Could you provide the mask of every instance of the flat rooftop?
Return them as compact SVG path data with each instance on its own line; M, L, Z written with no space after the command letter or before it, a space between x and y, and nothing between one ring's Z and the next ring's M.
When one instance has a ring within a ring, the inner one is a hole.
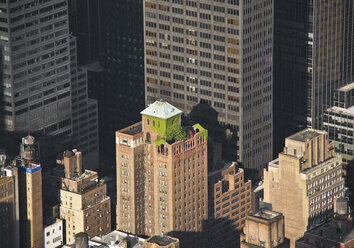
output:
M328 109L327 108L327 112L332 113L345 114L350 115L354 115L354 106L352 106L348 108L343 108L334 106L332 107Z
M340 231L338 231L338 227L336 223L336 220L331 220L333 221L325 223L322 225L314 228L308 231L308 233L318 236L325 236L327 239L332 240L338 242L345 243L354 240L354 228L352 228L349 232L345 233Z
M289 139L294 140L302 142L306 142L308 140L314 139L314 138L319 136L323 134L322 132L314 130L315 129L306 129L302 131L288 137L286 138Z
M92 176L97 175L98 177L98 173L94 171L89 170L85 170L80 176L76 176L68 179L79 182L84 180L85 179L92 177Z
M131 127L123 131L122 132L122 133L130 135L135 135L141 132L142 132L142 124L135 126L131 126Z
M163 235L165 236L154 236L148 239L147 242L148 243L152 243L156 244L160 246L167 246L178 241L178 239L173 238L169 236Z
M354 89L354 82L353 82L349 84L344 86L337 90L340 91L348 91Z
M251 213L250 216L251 216L262 219L269 220L273 219L281 215L281 213L280 213L266 209L260 209L260 210L254 213Z

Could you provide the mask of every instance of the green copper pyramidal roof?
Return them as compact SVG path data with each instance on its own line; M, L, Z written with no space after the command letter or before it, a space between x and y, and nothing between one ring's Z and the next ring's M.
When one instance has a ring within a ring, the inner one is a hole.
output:
M151 104L150 106L143 110L140 114L164 119L166 120L172 117L182 113L182 111L170 104L166 101L164 99L160 99Z

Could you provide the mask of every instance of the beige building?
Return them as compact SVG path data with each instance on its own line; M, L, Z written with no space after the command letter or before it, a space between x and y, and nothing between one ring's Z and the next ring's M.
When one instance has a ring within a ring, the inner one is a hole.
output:
M103 235L111 231L111 220L110 199L107 195L106 188L106 184L102 181L98 181L98 173L93 171L87 170L83 173L81 173L81 153L75 150L71 151L66 151L64 154L64 160L65 173L68 177L62 179L62 187L60 191L60 218L65 220L66 239L66 243L70 243L74 242L76 233L85 232L90 236Z
M333 200L343 195L342 158L335 154L333 143L329 141L327 132L311 129L306 129L287 138L286 137L284 151L280 153L278 158L270 162L268 168L264 170L264 201L272 204L273 210L282 212L285 218L285 236L291 240L291 246L294 247L296 239L301 238L307 229L327 219L333 212Z
M202 231L202 220L207 219L207 131L198 124L191 127L181 128L181 111L163 100L159 100L152 104L142 112L142 122L138 123L116 132L117 184L117 229L136 234L158 235L162 232L166 233L170 231Z
M19 183L20 214L20 229L21 247L43 247L43 218L42 195L42 172L41 165L37 163L22 160L23 163L18 165Z
M284 216L280 213L273 211L265 209L260 209L259 211L252 213L248 215L246 220L246 224L240 237L240 248L250 248L263 247L267 248L278 247L289 247L289 242L285 239L284 234Z

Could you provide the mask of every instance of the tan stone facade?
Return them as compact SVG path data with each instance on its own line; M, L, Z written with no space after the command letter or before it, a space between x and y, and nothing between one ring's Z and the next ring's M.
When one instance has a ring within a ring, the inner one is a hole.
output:
M90 170L85 170L85 172L71 177L62 179L62 187L60 191L60 218L65 220L66 239L66 243L71 244L74 240L75 234L81 232L86 232L91 237L105 234L111 232L111 218L110 199L107 195L106 183L98 180L98 173ZM65 169L69 169L69 171L65 171L65 175L70 175L70 172L81 170L76 166L81 166L81 156L76 159L76 152L74 153L68 153L64 155L64 162L70 163L70 166L65 164ZM66 155L69 158L65 159Z
M19 194L20 204L20 227L21 247L43 247L43 217L42 194L42 172L40 164L29 162L25 164L18 166L19 182L19 188L20 196Z
M306 129L285 139L285 144L284 151L279 154L279 158L269 163L268 169L264 169L264 201L272 204L273 210L282 212L285 217L285 236L291 240L291 246L294 247L296 239L301 238L307 229L327 219L333 211L333 200L343 195L342 162L340 156L335 155L333 144L328 139L328 135L326 132L312 129Z
M207 219L207 138L199 126L189 129L186 139L168 143L165 139L165 129L174 123L180 123L180 112L165 118L152 115L142 114L142 122L136 124L116 132L117 190L117 229L137 234L157 235L171 231L202 231L202 220ZM162 102L161 106L168 103Z
M240 236L240 248L259 247L271 248L274 247L289 247L285 246L287 242L284 237L284 216L280 213L271 210L261 209L260 211L253 213L249 214L247 217L245 226L243 230L244 233Z

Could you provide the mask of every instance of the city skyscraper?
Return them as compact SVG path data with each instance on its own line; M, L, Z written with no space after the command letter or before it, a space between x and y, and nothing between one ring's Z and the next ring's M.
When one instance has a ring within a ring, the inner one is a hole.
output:
M317 225L331 217L333 212L334 199L338 198L344 195L344 181L342 177L342 158L335 154L333 143L328 138L328 132L312 129L306 129L286 138L285 143L284 151L280 153L278 158L270 162L268 167L264 172L264 202L270 203L274 211L281 212L285 218L285 236L290 239L291 247L295 247L295 240L301 238L306 230Z
M136 234L156 235L172 231L201 232L203 221L208 218L207 168L207 147L208 131L198 124L187 127L181 127L181 111L164 100L160 99L141 112L143 120L116 132L117 190L117 229Z
M162 2L155 0L145 1L144 9L145 61L145 101L147 106L157 99L163 97L182 110L186 116L202 120L211 133L211 137L220 138L227 136L235 139L233 146L229 145L225 147L235 160L240 161L246 169L253 169L258 176L262 174L262 170L272 158L272 149L273 129L272 125L273 113L272 109L273 61L273 0L247 1L232 0L224 1L194 0ZM225 130L221 134L216 125Z
M274 117L275 142L275 152L280 152L285 138L295 132L300 130L306 126L322 130L324 113L333 103L335 90L340 88L354 81L354 61L353 32L354 20L353 16L354 4L352 0L297 0L293 1L287 0L276 0L274 7Z
M101 43L101 62L104 69L104 73L100 73L94 81L90 82L90 97L99 100L99 119L101 153L112 158L115 156L114 143L115 131L137 122L140 120L140 110L145 107L144 96L144 55L143 48L144 44L143 25L143 1L139 0L121 0L118 2L115 0L100 1Z
M68 22L68 8L66 0L59 0L47 1L42 0L29 3L22 1L1 2L0 42L3 56L1 60L3 80L1 90L1 106L0 129L17 133L32 133L39 139L44 139L45 144L41 149L46 156L40 159L55 159L56 154L60 151L75 144L86 155L89 151L88 133L80 132L81 128L97 118L97 111L88 118L83 109L88 108L87 83L83 79L86 75L78 75L77 70L76 55L74 38L70 38ZM97 123L96 130L91 133L91 137L97 134ZM73 120L80 114L80 120ZM77 101L81 108L74 106ZM98 153L98 143L94 152ZM76 122L81 124L75 129ZM72 92L79 89L81 92ZM95 102L89 101L95 106ZM86 117L81 116L83 113Z

